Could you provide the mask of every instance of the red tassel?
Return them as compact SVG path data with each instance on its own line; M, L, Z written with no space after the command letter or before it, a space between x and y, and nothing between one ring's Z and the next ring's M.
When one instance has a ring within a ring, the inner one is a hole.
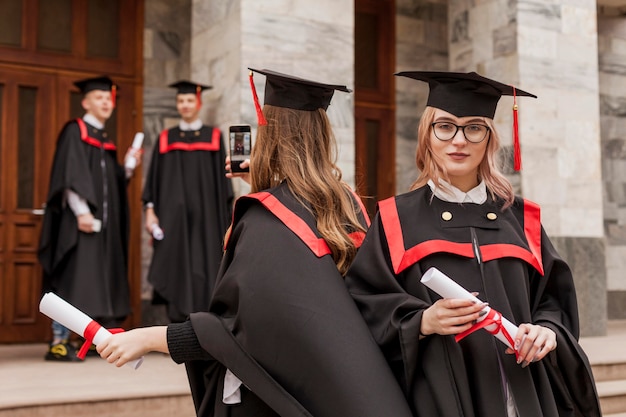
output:
M201 94L202 89L201 88L200 86L196 86L196 91L197 105L197 109L200 109L202 105Z
M521 171L521 150L519 136L518 106L516 102L516 98L515 87L513 87L513 96L514 100L513 111L513 135L514 157L514 171Z
M257 116L258 125L260 126L267 125L267 122L265 118L261 108L256 90L253 79L253 73L251 70L249 73L249 80L250 84Z
M116 106L116 97L117 87L116 85L112 85L111 90L111 97L112 107L115 108Z

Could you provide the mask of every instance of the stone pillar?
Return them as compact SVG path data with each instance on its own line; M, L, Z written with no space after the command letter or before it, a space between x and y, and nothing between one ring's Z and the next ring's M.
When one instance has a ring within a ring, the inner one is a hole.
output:
M248 80L248 67L260 69L266 68L325 83L344 84L353 90L354 78L354 6L352 0L326 0L291 2L280 0L237 0L214 2L193 0L193 15L191 57L192 77L201 82L205 80L215 87L208 93L205 120L218 126L226 133L230 124L251 124L254 137L256 125L256 115ZM339 165L347 182L354 186L354 99L352 94L336 92L328 111L328 115L339 143ZM260 101L263 102L265 76L256 73L254 78ZM239 194L247 192L247 188L238 179L234 184Z
M450 0L450 70L455 71L476 71L488 77L512 84L537 95L539 99L520 98L520 135L522 150L523 170L511 177L522 196L537 202L542 206L542 223L557 248L573 270L578 295L582 334L588 336L605 334L606 330L606 283L599 119L596 14L596 0L553 0L549 2L534 0L487 0L479 2L467 0ZM504 145L511 145L511 97L502 97L496 119Z
M151 162L152 152L161 130L177 125L179 118L175 102L175 91L166 86L181 79L188 79L190 75L190 32L191 0L180 0L173 2L166 0L145 0L144 43L144 83L143 110L144 152L142 171L144 182L147 170ZM146 279L152 256L152 249L150 237L147 233L142 233L141 267L142 275L142 323L146 325L167 323L168 319L163 308L151 305L152 287Z
M448 67L448 34L447 0L396 0L396 72L417 70L446 71ZM425 106L429 90L427 84L403 77L396 77L396 98L397 102L396 117L396 193L400 194L408 191L418 175L415 160L417 141L417 127Z
M598 10L598 36L600 83L600 106L604 194L604 225L607 237L606 248L606 258L608 297L608 319L626 319L626 257L626 20L623 14L623 8L602 6Z

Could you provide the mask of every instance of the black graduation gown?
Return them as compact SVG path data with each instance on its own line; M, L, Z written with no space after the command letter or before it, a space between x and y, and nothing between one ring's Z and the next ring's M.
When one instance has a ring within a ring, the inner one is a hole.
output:
M127 278L128 208L124 168L117 162L117 148L105 132L78 119L66 124L59 135L53 162L38 254L44 273L43 292L53 291L73 305L94 318L123 318L130 313L129 288ZM102 231L95 233L83 233L78 230L76 217L68 205L63 204L64 191L69 188L85 199L94 217L102 221Z
M501 368L509 382L520 417L601 416L588 359L577 342L579 330L576 296L570 269L557 253L541 226L539 207L531 202L517 198L511 208L501 211L501 205L490 200L481 205L449 203L433 197L429 186L380 202L379 211L346 278L346 283L408 397L416 415L422 417L504 417L506 413ZM478 330L456 343L454 336L431 335L419 341L422 312L440 297L419 282L423 274L433 265L469 291L479 291L478 297L515 324L532 323L548 327L557 333L557 349L543 359L524 368L516 364L515 356L504 354L506 346L484 330ZM472 228L480 247L484 271L482 275L472 245Z
M174 307L174 315L182 315L180 319L195 311L207 311L211 288L214 284L223 251L223 238L231 219L233 193L231 183L224 173L225 154L219 129L204 126L198 131L183 131L177 127L162 132L154 150L142 197L144 202L152 202L165 236L163 240L153 242L154 252L148 275L148 279L158 294Z
M251 416L380 417L384 416L407 417L411 415L404 396L349 294L324 241L319 235L314 218L283 184L271 190L240 198L236 205L233 225L209 313L193 313L190 319L201 346L218 361L186 363L198 416ZM226 406L222 403L223 378L227 367L244 382L241 405ZM360 233L354 240L359 244L364 234Z

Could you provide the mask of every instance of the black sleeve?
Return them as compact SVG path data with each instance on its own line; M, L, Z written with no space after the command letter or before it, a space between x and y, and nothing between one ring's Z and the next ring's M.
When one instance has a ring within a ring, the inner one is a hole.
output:
M202 348L190 321L186 321L182 323L173 323L168 325L167 330L167 342L171 358L177 363L187 362L193 360L212 360L211 355Z

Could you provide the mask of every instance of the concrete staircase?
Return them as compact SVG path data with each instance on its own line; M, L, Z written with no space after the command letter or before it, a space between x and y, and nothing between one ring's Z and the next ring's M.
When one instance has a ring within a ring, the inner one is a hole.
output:
M626 417L626 321L610 321L608 327L608 336L598 337L581 338L580 343L587 354L591 363L602 410L603 417Z
M135 371L127 367L117 368L98 357L89 357L83 362L64 363L43 361L43 357L48 347L44 344L23 345L0 345L0 417L52 417L65 416L106 417L194 417L195 413L184 366L175 364L167 355L152 353L147 355L141 367Z
M47 347L43 344L28 345L0 345L0 417L55 417L59 416L120 417L193 417L195 414L184 367L173 362L168 356L154 353L147 356L143 365L137 370L114 367L98 357L92 357L81 363L63 363L47 362L42 359ZM626 417L626 320L608 322L608 336L581 338L580 342L591 363L604 417Z

